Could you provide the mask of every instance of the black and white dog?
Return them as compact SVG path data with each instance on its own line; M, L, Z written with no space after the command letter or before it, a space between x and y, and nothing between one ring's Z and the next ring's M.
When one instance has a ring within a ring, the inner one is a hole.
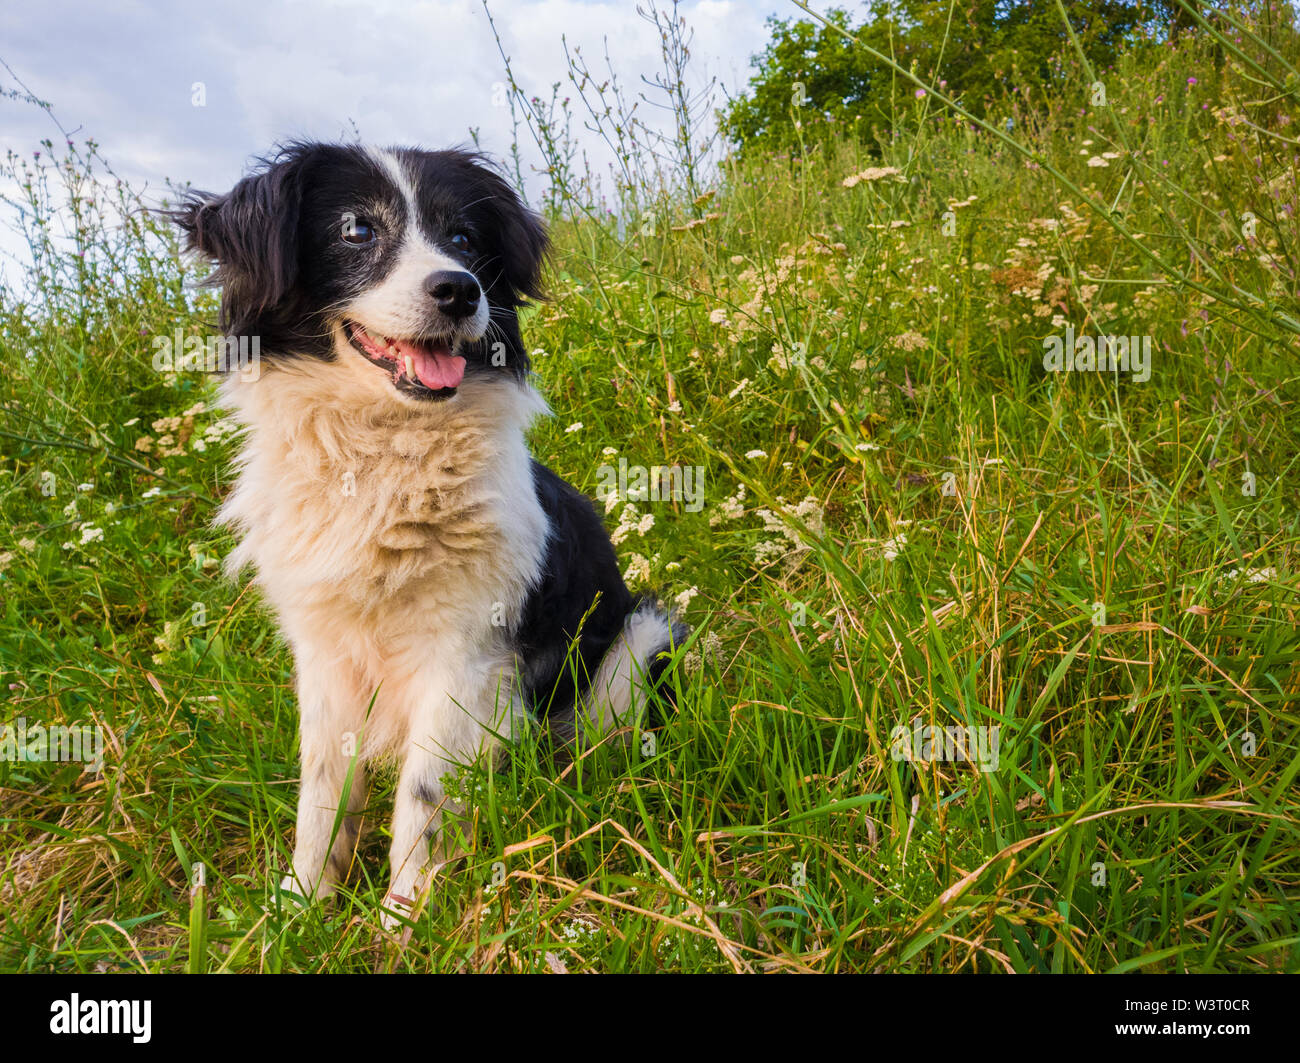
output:
M390 909L409 909L444 852L429 848L446 812L443 779L453 765L490 751L531 716L544 716L565 736L635 715L657 691L669 651L685 633L655 602L637 600L624 585L609 538L590 500L529 456L524 428L547 407L532 386L516 313L526 297L539 297L539 273L547 247L546 231L505 180L472 153L302 143L290 145L221 197L194 193L173 215L189 246L218 264L210 283L222 285L221 330L227 337L259 337L260 375L227 375L222 396L246 430L237 462L238 478L218 518L240 535L227 570L252 566L295 657L301 725L301 782L293 872L285 885L309 896L325 896L347 870L355 845L358 818L348 815L331 846L337 809L361 810L366 786L358 769L346 798L342 794L355 747L362 762L390 754L402 764L392 827Z

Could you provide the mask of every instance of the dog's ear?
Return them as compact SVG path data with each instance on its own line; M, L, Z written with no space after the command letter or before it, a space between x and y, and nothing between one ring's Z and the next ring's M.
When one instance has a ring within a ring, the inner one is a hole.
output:
M514 292L517 304L525 298L540 299L543 294L540 281L542 268L549 250L549 241L544 223L538 215L527 207L511 184L479 158L476 162L477 176L482 185L481 200L493 216L504 278Z
M219 196L196 192L187 195L180 208L169 215L186 236L186 250L198 252L216 263L217 269L204 283L223 287L222 322L240 332L239 324L251 322L279 303L294 286L298 275L298 236L302 189L303 153L291 151L266 164L266 168L241 180L230 192Z
M527 208L518 195L511 188L509 198L497 207L502 215L502 237L506 276L511 286L519 296L537 299L543 296L540 280L542 269L549 247L549 239L542 219L534 212Z

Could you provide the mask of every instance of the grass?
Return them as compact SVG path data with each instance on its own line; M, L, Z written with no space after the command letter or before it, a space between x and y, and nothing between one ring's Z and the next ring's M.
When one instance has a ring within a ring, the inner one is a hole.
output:
M703 466L707 504L615 502L607 514L632 582L681 599L695 635L681 655L679 712L661 728L604 743L561 772L532 735L500 767L469 766L457 783L473 799L464 852L398 940L377 933L393 776L378 777L351 875L333 904L298 911L270 886L289 864L297 767L290 657L250 587L225 583L214 563L232 544L207 523L228 484L229 433L205 377L152 370L152 337L209 330L215 312L166 232L134 206L92 145L48 142L40 159L12 158L39 263L23 295L10 286L0 306L0 509L3 513L0 642L7 721L95 723L107 737L101 773L74 763L0 762L0 968L9 971L1292 971L1300 969L1300 819L1297 806L1297 484L1296 341L1278 315L1295 316L1295 172L1288 148L1232 119L1270 126L1284 106L1231 106L1250 86L1191 44L1108 73L1111 112L1079 114L1084 82L1019 121L1017 138L1070 179L1074 192L1003 143L919 102L880 143L844 134L793 158L725 162L708 202L660 197L640 230L578 208L555 218L551 297L523 326L553 418L533 432L537 456L593 495L604 463ZM1065 328L1153 338L1152 377L1043 371L1043 339ZM998 728L998 768L894 758L893 733L912 724ZM1229 223L1248 208L1260 222L1253 240ZM1089 204L1113 205L1138 247ZM1151 258L1177 262L1183 278L1158 274Z

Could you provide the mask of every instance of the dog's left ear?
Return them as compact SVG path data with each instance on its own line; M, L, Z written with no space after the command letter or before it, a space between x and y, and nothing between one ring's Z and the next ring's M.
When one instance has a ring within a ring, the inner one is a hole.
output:
M549 249L549 240L544 224L539 216L525 206L519 196L511 190L511 197L504 210L503 229L505 243L506 275L511 285L520 296L537 299L543 296L540 280L543 264Z
M549 241L543 220L526 206L514 188L500 175L480 161L477 165L480 180L484 185L483 199L495 217L504 278L516 295L517 304L525 298L539 299L543 296L540 280L543 265L549 249Z
M222 324L236 334L254 330L253 323L284 299L297 282L299 217L302 198L303 152L290 148L262 170L242 179L230 192L219 196L198 192L191 193L170 217L186 236L186 250L198 252L216 263L217 269L204 283L222 287Z

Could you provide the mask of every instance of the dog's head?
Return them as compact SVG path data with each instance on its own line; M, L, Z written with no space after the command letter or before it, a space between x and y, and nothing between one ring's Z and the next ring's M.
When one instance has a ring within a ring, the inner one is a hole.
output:
M193 192L171 216L185 233L188 249L205 255L218 265L208 282L222 286L221 329L227 336L257 338L264 358L361 359L389 377L396 394L413 403L453 397L466 374L512 374L522 379L530 369L515 313L526 297L539 297L539 274L548 243L542 223L480 155L462 151L378 150L346 145L299 143L290 145L221 197Z

